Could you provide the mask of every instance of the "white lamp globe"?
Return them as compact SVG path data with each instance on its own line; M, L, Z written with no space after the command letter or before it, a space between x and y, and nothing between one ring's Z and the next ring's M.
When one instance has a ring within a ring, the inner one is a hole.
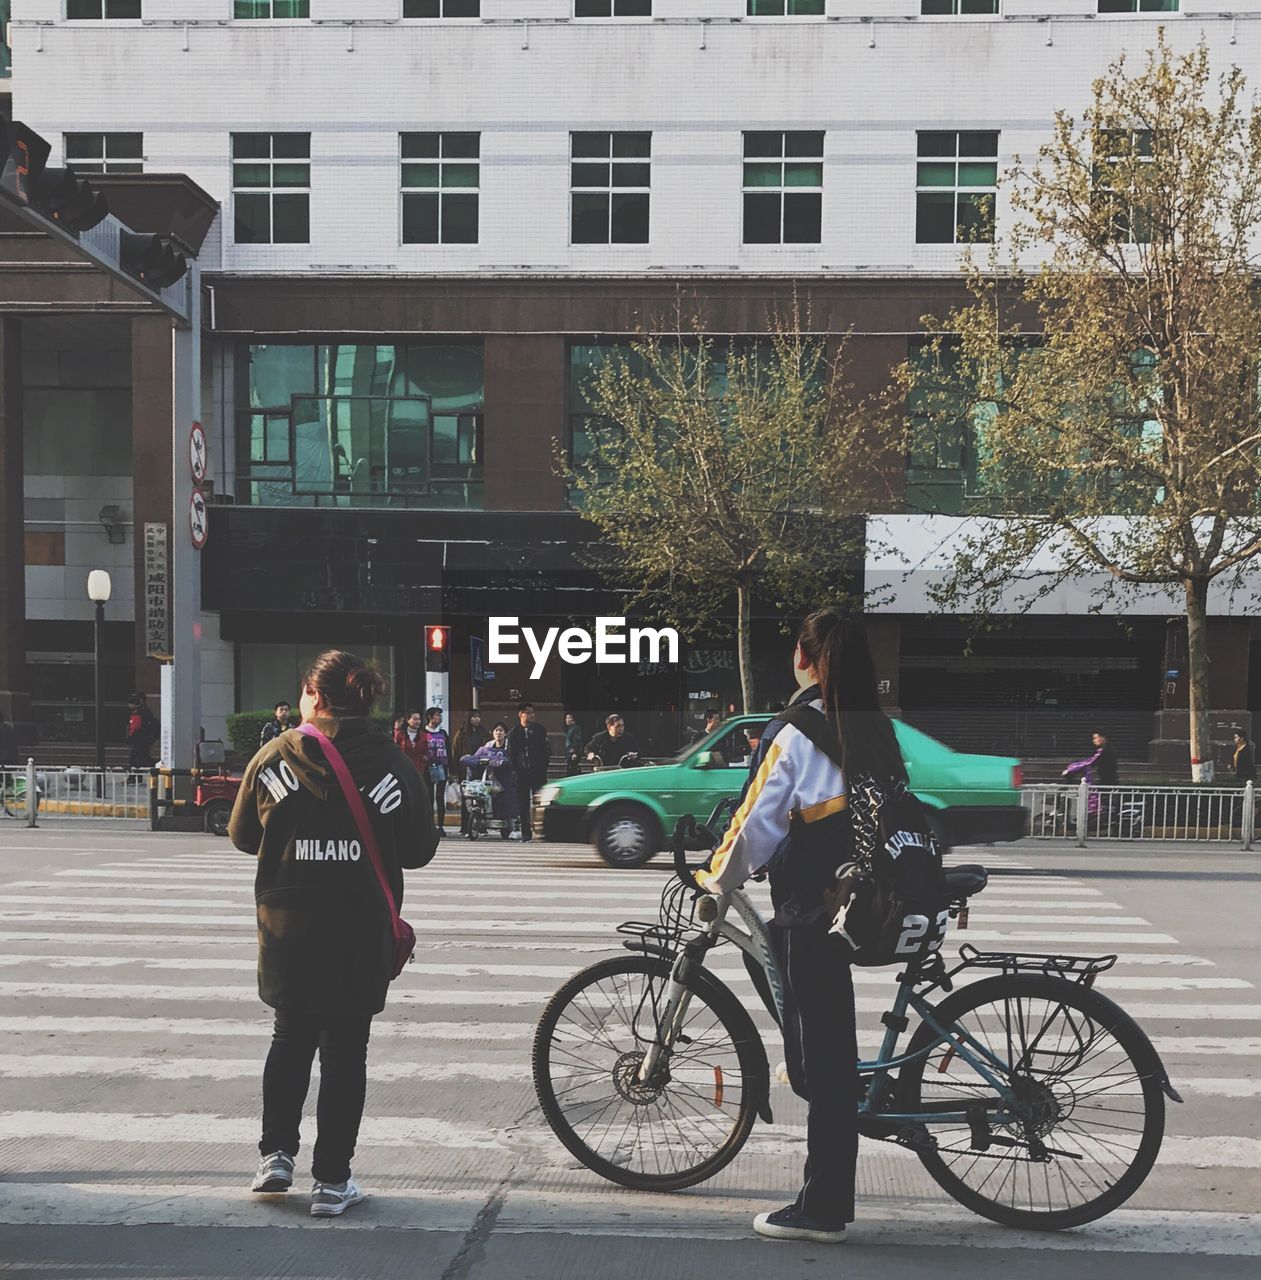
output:
M87 580L87 593L90 600L95 603L106 603L110 598L112 587L110 575L106 570L94 570L89 573Z

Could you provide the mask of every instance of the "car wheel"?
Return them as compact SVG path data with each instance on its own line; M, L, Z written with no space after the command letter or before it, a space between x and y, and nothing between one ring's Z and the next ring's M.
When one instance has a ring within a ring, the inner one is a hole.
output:
M661 845L660 832L656 819L644 808L634 805L616 805L598 815L593 832L593 842L601 857L611 866L619 868L634 868L644 865L655 855Z
M205 812L205 831L220 837L226 837L228 833L228 825L232 810L232 806L227 801L214 801L207 805Z

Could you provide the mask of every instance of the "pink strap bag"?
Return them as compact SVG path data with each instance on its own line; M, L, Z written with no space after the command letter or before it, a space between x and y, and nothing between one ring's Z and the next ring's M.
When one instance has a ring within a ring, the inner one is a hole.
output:
M310 723L305 723L298 727L297 732L316 739L320 744L336 776L361 836L364 847L370 859L390 911L394 947L392 961L391 978L395 978L412 958L416 942L414 930L399 914L385 871L379 847L360 793L343 758L327 735Z

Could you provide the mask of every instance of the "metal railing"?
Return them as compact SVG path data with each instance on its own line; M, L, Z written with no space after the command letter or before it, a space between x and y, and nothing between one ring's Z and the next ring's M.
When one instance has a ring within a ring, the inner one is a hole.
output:
M149 814L149 772L114 769L98 770L72 766L63 768L37 767L31 758L26 766L0 768L0 791L5 818L18 818L35 827L39 817L146 819Z
M1022 787L1022 803L1029 813L1029 835L1035 839L1072 839L1078 847L1086 847L1088 841L1238 843L1242 849L1251 850L1256 830L1255 789L1251 781L1243 787L1181 786L1092 786L1084 781L1070 784L1038 784Z

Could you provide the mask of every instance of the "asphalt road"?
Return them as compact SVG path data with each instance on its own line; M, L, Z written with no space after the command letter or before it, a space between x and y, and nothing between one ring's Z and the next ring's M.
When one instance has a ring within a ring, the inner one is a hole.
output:
M270 1022L255 993L250 861L210 836L156 835L120 824L50 820L36 830L0 823L0 1273L36 1277L403 1277L438 1280L682 1277L929 1276L1217 1277L1255 1275L1261 1250L1261 933L1256 924L1261 855L1201 849L1072 850L1032 845L958 852L957 859L988 862L995 873L958 942L1122 955L1098 985L1133 1012L1154 1040L1186 1105L1170 1107L1161 1161L1130 1204L1095 1225L1051 1236L1010 1231L978 1219L940 1193L910 1153L863 1140L857 1224L843 1250L769 1243L751 1235L751 1216L794 1196L801 1168L804 1107L784 1085L773 1086L774 1125L759 1124L739 1159L706 1185L671 1195L636 1194L600 1181L561 1149L537 1110L529 1073L529 1039L547 995L593 957L620 952L612 928L624 918L652 918L665 866L613 872L582 847L445 841L433 866L409 877L408 911L421 943L373 1031L368 1108L354 1172L372 1198L335 1222L312 1222L304 1196L251 1198L261 1071ZM892 971L859 974L860 1031L871 1042ZM752 990L730 956L719 953L713 967L747 1000ZM782 1055L765 1016L758 1015L773 1064Z

